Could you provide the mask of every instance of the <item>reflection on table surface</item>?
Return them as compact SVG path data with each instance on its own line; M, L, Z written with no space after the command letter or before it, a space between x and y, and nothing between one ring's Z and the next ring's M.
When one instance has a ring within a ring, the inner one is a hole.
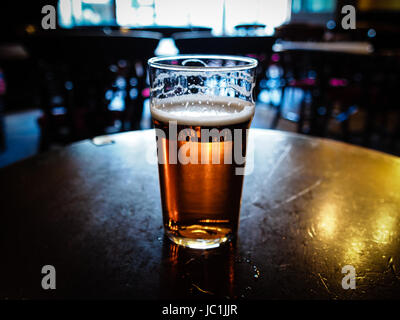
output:
M178 298L301 299L344 299L397 298L400 292L399 254L400 238L400 158L334 141L275 131L254 129L249 136L249 156L253 146L254 171L245 178L238 240L219 249L200 251L178 247L163 237L157 166L151 159L155 154L155 133L151 130L112 135L114 143L98 147L87 140L1 170L0 187L5 190L0 202L3 212L2 234L7 241L0 244L5 263L0 293L2 297L38 298L43 297L113 297L139 299ZM40 279L39 265L53 263L58 271L57 290L51 294L42 290L37 284ZM342 289L342 280L345 275L341 269L347 265L354 266L356 273L356 289ZM13 283L18 273L21 277L17 284Z

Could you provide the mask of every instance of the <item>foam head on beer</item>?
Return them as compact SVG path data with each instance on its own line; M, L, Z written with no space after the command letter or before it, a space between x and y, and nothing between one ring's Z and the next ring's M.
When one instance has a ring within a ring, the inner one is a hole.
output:
M175 121L179 124L196 126L200 125L209 127L214 126L218 127L251 121L255 111L254 103L231 97L216 97L200 95L185 95L159 100L155 99L151 104L151 112L153 119L163 122Z

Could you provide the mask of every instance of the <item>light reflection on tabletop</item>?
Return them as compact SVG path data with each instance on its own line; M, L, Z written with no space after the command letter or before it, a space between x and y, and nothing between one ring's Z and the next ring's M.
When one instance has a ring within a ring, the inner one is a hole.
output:
M113 144L97 146L87 141L16 164L1 172L0 184L4 193L0 201L5 219L1 227L3 238L13 240L0 243L5 262L0 297L44 298L46 294L31 278L32 270L49 261L56 261L58 274L72 276L52 293L52 297L114 297L145 299L169 298L310 299L360 299L400 297L400 158L338 142L276 131L252 129L250 134L254 139L254 171L245 177L238 240L218 249L202 250L186 249L172 244L163 237L161 206L156 161L148 161L155 158L155 134L152 130L112 135ZM342 288L343 267L352 265L356 272L356 290ZM9 201L18 194L18 201ZM19 286L15 286L15 279L19 279Z
M264 146L255 150L255 166L253 174L246 176L238 241L235 250L225 250L225 261L234 261L229 267L234 290L228 292L237 298L279 298L358 299L375 297L399 291L400 275L396 268L399 264L400 234L400 185L400 159L369 150L331 141L289 134L284 136L269 131L253 130L255 146ZM354 266L356 273L356 290L344 290L341 285L344 274L341 269L347 265ZM180 256L175 258L184 265L186 261L200 261L198 257L191 256L184 248L179 248ZM201 273L204 277L221 272L204 263ZM204 296L210 295L211 290L204 284ZM228 279L221 277L217 279L221 284ZM259 273L254 279L255 268ZM179 276L174 283L180 283ZM248 261L248 266L242 261Z

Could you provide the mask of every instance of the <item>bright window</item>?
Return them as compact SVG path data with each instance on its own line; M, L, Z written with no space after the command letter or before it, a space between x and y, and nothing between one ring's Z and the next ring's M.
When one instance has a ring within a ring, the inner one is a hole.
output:
M58 4L59 8L59 20L62 27L86 26L95 25L109 25L114 23L113 0L60 0Z
M226 29L228 33L233 31L235 26L239 24L263 24L267 26L267 28L274 28L282 24L290 18L290 8L289 1L279 0L248 0L244 1L232 0L226 0Z
M71 27L85 25L99 25L116 24L122 26L147 26L151 25L174 26L200 26L211 27L216 34L222 33L224 24L226 33L232 33L237 24L264 24L269 28L273 28L282 24L289 18L290 0L190 0L59 0L60 24L64 27Z

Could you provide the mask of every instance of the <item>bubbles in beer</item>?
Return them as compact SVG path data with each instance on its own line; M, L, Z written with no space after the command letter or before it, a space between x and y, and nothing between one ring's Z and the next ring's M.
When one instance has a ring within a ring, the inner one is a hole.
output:
M184 95L171 98L166 98L161 101L152 100L151 111L156 129L164 133L158 137L160 157L163 161L159 163L160 181L163 209L164 227L169 237L176 243L195 248L206 248L217 247L237 232L243 179L243 175L236 175L236 169L244 167L244 161L236 155L245 153L246 147L246 131L250 125L251 119L254 113L254 104L237 98L227 97L213 97L198 95ZM171 128L171 121L177 121L176 135ZM208 134L213 130L217 131L215 137ZM234 133L239 132L240 137Z

